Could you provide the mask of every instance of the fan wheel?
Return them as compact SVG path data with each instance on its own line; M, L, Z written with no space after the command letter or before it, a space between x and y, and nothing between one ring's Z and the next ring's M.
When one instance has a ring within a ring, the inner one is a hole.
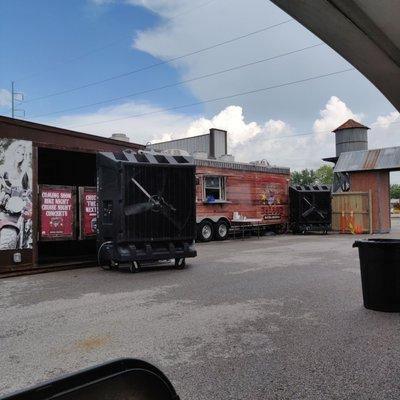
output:
M176 258L175 261L175 268L178 269L184 269L186 266L186 259L184 258Z
M130 266L129 268L131 273L135 273L140 271L141 270L141 266L139 262L137 261L133 261Z

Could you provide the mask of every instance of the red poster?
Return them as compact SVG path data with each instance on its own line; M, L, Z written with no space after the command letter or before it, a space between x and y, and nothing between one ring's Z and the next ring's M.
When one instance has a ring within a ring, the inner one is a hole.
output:
M80 196L81 218L81 236L85 237L92 236L96 235L97 231L97 196L95 188L87 187L81 187L80 190Z
M75 216L74 197L75 191L73 187L42 186L40 193L41 221L41 240L64 239L74 239L74 226Z

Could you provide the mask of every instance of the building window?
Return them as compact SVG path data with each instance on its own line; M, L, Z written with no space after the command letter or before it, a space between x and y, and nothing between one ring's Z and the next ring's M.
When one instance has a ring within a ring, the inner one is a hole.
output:
M204 200L211 203L217 201L225 201L226 199L225 181L225 177L217 176L205 176L204 179Z

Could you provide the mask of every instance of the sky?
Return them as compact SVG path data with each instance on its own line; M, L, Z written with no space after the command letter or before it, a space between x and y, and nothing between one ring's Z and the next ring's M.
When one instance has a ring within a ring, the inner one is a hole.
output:
M229 151L239 161L267 160L274 165L288 166L292 169L316 168L322 164L321 158L335 155L334 135L329 132L351 117L369 126L369 148L400 145L400 114L367 79L319 39L268 0L176 0L1 0L0 8L0 115L10 115L11 81L15 81L15 91L23 93L24 100L16 107L25 111L25 119L107 137L114 133L126 133L132 142L145 143L206 133L212 127L229 130Z

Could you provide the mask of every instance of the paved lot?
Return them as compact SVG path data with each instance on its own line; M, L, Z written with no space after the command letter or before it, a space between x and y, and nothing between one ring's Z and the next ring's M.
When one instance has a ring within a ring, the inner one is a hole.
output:
M368 311L362 307L360 280L357 250L350 247L355 237L340 235L293 236L289 235L213 243L198 246L199 256L183 271L159 269L136 274L101 271L96 268L60 272L0 280L0 393L5 393L39 381L118 357L138 357L156 363L170 378L183 399L400 399L400 315ZM397 225L393 236L400 237L400 231Z

